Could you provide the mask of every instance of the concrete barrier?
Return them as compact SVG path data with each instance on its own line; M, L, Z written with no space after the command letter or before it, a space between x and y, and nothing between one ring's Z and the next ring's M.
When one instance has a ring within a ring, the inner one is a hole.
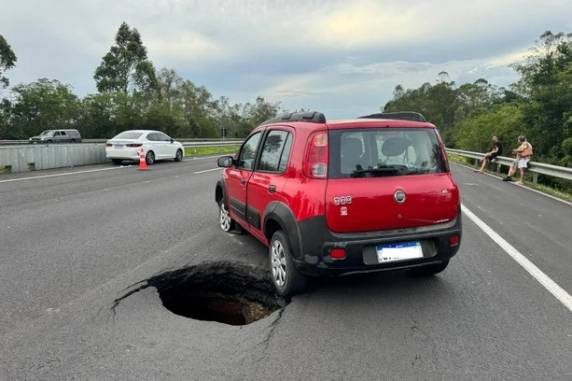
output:
M0 147L0 167L9 168L12 173L54 168L71 167L85 165L102 163L106 162L105 153L105 144L60 144L17 146L4 146Z

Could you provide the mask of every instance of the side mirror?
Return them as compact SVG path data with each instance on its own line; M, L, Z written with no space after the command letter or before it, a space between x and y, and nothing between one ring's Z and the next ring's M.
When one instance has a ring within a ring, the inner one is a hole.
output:
M174 139L172 138L170 138L170 143L174 143Z
M218 167L221 167L226 168L230 167L234 164L234 160L232 156L222 156L217 159L217 163Z

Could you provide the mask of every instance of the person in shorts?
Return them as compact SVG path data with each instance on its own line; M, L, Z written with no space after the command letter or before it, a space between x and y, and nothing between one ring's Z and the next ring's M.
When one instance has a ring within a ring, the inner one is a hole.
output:
M503 181L513 181L512 177L515 173L517 169L520 171L520 180L516 183L523 186L524 174L530 160L533 155L533 149L532 145L528 142L525 136L518 136L519 147L512 151L516 154L516 159L511 167L507 176L503 178Z
M497 136L492 136L492 147L490 151L486 153L484 157L481 160L481 166L479 170L474 172L483 173L487 164L490 162L494 162L498 156L502 155L503 145L499 140Z

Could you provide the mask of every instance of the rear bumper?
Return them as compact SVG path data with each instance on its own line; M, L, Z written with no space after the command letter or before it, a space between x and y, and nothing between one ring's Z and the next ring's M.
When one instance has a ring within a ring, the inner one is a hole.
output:
M139 155L136 148L130 149L123 149L107 148L106 146L106 158L108 159L112 159L135 160L139 160Z
M441 224L416 228L387 231L344 234L335 233L328 230L324 217L318 217L303 221L299 225L301 254L294 260L298 269L306 275L336 275L404 269L438 263L449 259L457 253L461 243L462 225L460 212L455 220ZM381 244L405 242L420 241L423 249L423 257L414 259L384 263L378 263L376 246ZM332 259L330 252L332 248L345 248L346 258L341 260ZM453 236L459 236L458 245L450 246L449 239Z

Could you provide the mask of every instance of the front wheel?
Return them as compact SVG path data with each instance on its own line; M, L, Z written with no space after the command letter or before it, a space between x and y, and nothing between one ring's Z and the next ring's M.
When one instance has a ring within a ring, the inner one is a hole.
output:
M288 240L285 234L279 230L274 233L271 239L269 250L270 254L270 267L272 276L272 280L276 290L279 294L285 297L290 297L302 292L306 287L307 281L306 277L297 270L294 264Z
M177 149L176 155L174 159L175 162L181 162L183 159L183 151L179 149L178 151Z
M424 276L431 276L441 272L445 270L449 263L449 260L442 261L444 262L425 266L423 266L412 269L412 272L417 275Z
M153 152L154 151L148 151L145 158L147 165L153 165L155 161L155 156Z

